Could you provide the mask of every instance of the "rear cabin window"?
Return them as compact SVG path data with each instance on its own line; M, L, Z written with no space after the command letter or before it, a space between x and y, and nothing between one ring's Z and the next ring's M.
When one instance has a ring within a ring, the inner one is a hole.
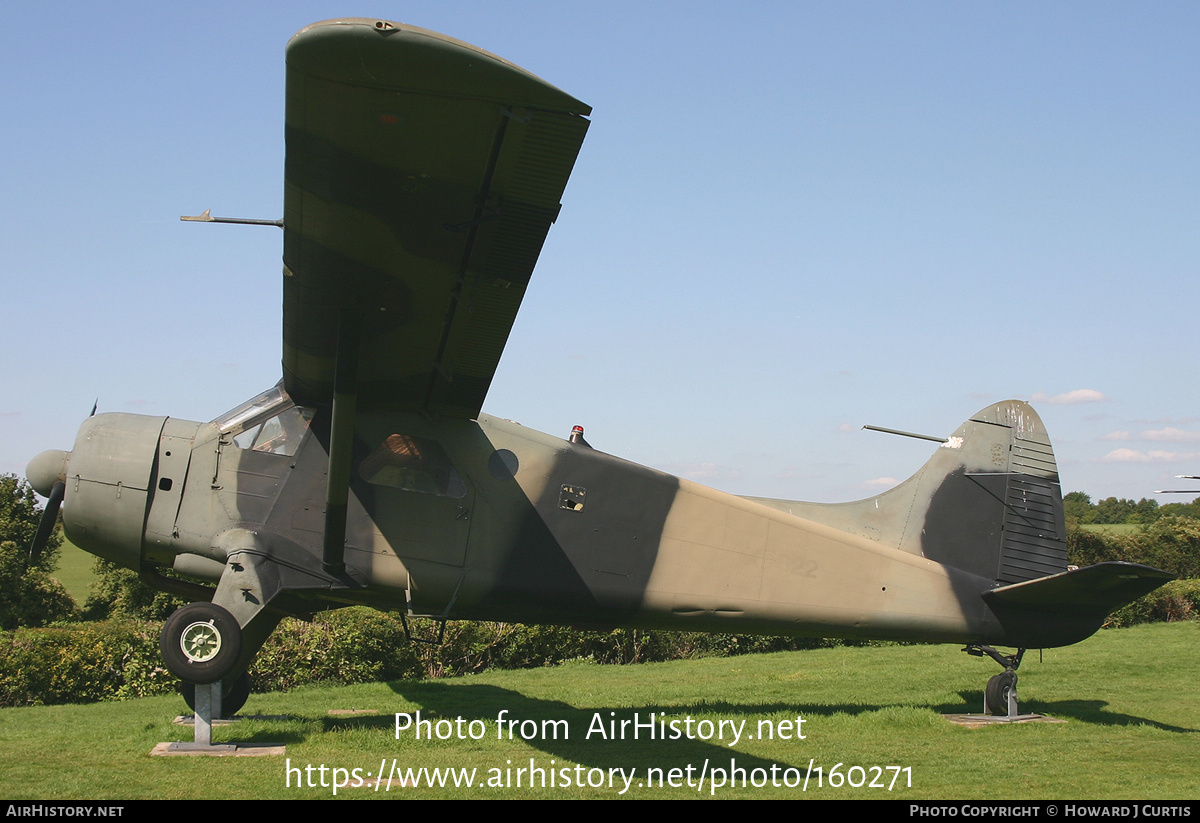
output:
M444 497L460 498L466 495L466 486L441 446L435 441L403 434L392 434L364 459L359 466L359 476L371 484Z

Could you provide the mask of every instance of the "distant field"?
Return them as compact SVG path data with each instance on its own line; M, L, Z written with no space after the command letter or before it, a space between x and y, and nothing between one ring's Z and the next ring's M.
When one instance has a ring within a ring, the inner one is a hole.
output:
M178 698L160 697L119 703L0 710L0 796L16 799L251 798L315 799L332 797L333 768L345 779L398 769L389 789L340 788L338 798L719 798L1032 799L1195 799L1200 797L1200 701L1196 701L1194 661L1200 626L1190 622L1105 631L1077 646L1028 654L1020 671L1021 708L1067 721L965 729L941 716L978 708L985 681L1000 669L990 660L966 656L955 646L896 646L834 649L629 666L568 665L435 681L408 681L252 695L244 713L268 716L214 729L214 739L285 743L284 757L167 758L147 756L156 742L190 738L190 729L170 724L184 706ZM650 739L645 725L635 741L632 724L652 717L681 729L680 737ZM448 769L474 786L426 787L421 769ZM395 713L419 713L428 724L424 738L396 727ZM400 785L409 768L420 785ZM620 773L633 776L625 793ZM516 726L497 726L502 715ZM333 713L370 710L379 714Z
M93 571L94 564L97 558L73 545L65 539L59 554L58 566L53 576L61 582L78 605L82 607L90 593L91 586L96 577Z
M1085 530L1113 534L1130 534L1141 530L1145 527L1140 524L1081 524L1080 527Z

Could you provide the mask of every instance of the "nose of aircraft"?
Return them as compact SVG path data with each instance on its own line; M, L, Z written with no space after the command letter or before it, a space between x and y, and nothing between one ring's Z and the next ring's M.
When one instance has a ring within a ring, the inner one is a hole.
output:
M53 486L56 482L65 481L66 471L70 453L62 450L47 450L39 454L30 461L26 468L26 478L35 491L43 497L50 497Z
M52 533L65 492L65 480L69 453L61 450L48 450L38 454L26 467L26 478L35 491L48 499L42 518L30 549L30 556L33 561L40 556Z

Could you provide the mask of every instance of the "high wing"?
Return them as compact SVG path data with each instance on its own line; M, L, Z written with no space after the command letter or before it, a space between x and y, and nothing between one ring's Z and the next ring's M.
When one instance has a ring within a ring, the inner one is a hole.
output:
M358 407L419 410L466 419L477 416L588 126L589 107L502 58L435 32L391 22L350 18L315 23L293 36L287 52L283 371L286 391L301 405L324 405L332 401L339 340L355 365Z

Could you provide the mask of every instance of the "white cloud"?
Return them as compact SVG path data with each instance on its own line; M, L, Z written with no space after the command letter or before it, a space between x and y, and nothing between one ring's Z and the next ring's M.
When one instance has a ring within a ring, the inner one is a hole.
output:
M1097 438L1102 441L1127 441L1132 439L1132 431L1124 430L1122 431L1114 431Z
M1079 389L1053 396L1049 396L1044 393L1035 393L1031 399L1033 403L1044 403L1058 405L1073 405L1087 403L1102 402L1108 399L1103 393L1090 389Z
M1191 432L1172 427L1167 427L1162 429L1142 431L1138 437L1147 440L1169 442L1196 442L1200 441L1200 433L1196 432Z
M860 485L873 488L880 487L891 487L896 485L899 481L894 477L880 477L865 481Z
M1200 459L1200 453L1190 452L1169 452L1161 450L1151 450L1147 452L1123 448L1112 451L1101 458L1096 458L1093 462L1132 463L1157 463Z

